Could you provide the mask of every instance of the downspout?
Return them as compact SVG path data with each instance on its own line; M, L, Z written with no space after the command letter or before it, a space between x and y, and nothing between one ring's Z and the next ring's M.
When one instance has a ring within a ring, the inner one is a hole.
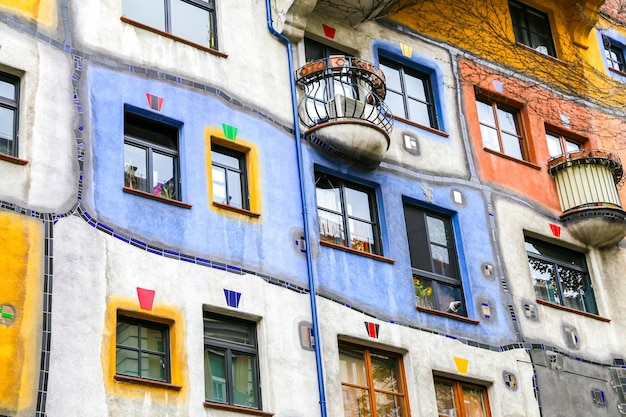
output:
M297 97L293 64L292 42L289 39L274 29L272 21L271 4L271 0L266 0L266 11L268 28L271 34L284 43L285 43L288 57L288 65L294 126L294 139L295 139L301 202L303 210L304 235L306 248L306 255L307 269L314 341L314 348L316 359L316 363L320 404L321 417L327 417L321 346L316 300L315 281L312 266L312 261L307 204L304 181L302 150L300 135L299 119L297 105Z

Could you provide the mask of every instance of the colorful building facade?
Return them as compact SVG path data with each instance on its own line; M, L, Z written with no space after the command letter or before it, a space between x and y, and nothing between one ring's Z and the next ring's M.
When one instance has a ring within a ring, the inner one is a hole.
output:
M619 2L419 1L290 0L234 2L211 0L0 1L0 261L6 276L0 283L0 417L9 416L359 416L612 416L626 414L624 344L626 316L621 310L626 214L621 206L624 145L625 20Z

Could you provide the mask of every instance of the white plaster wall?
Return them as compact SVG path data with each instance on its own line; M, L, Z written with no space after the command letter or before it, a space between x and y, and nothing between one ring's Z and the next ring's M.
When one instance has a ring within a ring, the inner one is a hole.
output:
M76 143L73 132L75 108L72 102L72 88L71 79L73 68L70 56L55 48L0 23L0 70L20 76L19 138L19 148L18 157L29 162L24 166L5 161L0 161L0 200L11 202L43 212L62 212L70 208L75 200L78 171L76 159Z
M343 406L338 346L338 340L348 341L362 345L402 354L407 382L407 391L410 403L411 415L418 416L431 416L437 408L434 386L434 374L463 381L468 381L487 387L492 417L539 417L539 411L533 392L532 376L533 372L529 357L524 349L497 352L471 347L453 339L377 320L333 302L318 298L318 302L322 327L322 340L328 409L328 416L343 416ZM516 374L518 386L516 390L510 390L505 386L502 374L504 370ZM464 375L458 373L454 361L455 356L469 360L468 374ZM364 322L373 322L380 325L378 339L368 337Z
M300 348L297 325L301 320L310 321L309 297L265 282L261 278L249 275L239 275L152 255L96 230L77 217L61 219L55 227L55 277L53 298L52 349L47 410L49 416L136 416L159 415L178 416L235 415L239 413L208 411L204 408L203 341L203 307L212 311L257 321L263 409L282 417L313 417L319 415L314 352ZM107 297L123 297L137 301L136 287L156 290L155 305L175 306L184 316L184 342L187 356L182 359L188 368L183 384L188 399L181 405L152 402L149 394L142 400L108 396L103 379L102 351ZM238 310L227 306L223 292L225 288L243 293Z
M620 256L611 257L601 256L598 250L587 248L570 235L566 228L561 224L561 238L555 238L550 231L550 223L560 224L529 207L517 204L508 199L496 198L494 205L502 263L506 266L505 271L518 315L518 320L526 341L539 340L543 343L556 347L575 356L611 363L614 357L623 357L624 331L624 312L617 307L626 297L624 290L617 281L623 279L624 251L615 249L613 253L618 252ZM529 301L534 303L536 299L524 244L524 231L529 232L547 242L587 253L587 264L591 279L600 316L611 319L610 323L563 310L537 304L538 321L530 320L524 316L522 304ZM565 325L576 327L580 341L578 349L568 348L562 328Z
M218 49L229 57L223 58L120 21L122 10L122 0L93 1L73 1L70 6L76 47L94 55L110 57L119 63L140 66L167 73L219 88L227 94L286 123L292 122L290 92L288 88L276 89L277 85L288 86L289 78L285 46L270 34L265 20L265 0L217 1Z
M391 30L372 22L366 22L354 28L328 18L312 14L307 21L307 36L314 37L324 43L349 51L366 60L374 62L372 47L373 41L384 41L398 45L402 43L413 47L412 56L428 57L430 61L436 62L443 76L437 78L437 82L444 84L444 97L438 97L442 104L442 111L437 114L445 127L445 131L449 136L445 137L421 128L395 121L393 130L390 136L391 140L390 148L385 155L383 162L394 165L398 164L408 168L443 176L451 176L468 178L470 174L459 120L455 78L451 57L448 51L429 42ZM419 155L411 154L403 148L404 134L416 137L419 148ZM325 37L322 26L322 22L336 29L335 36L332 40ZM302 42L299 47L298 61L294 64L297 69L304 64L304 48ZM302 89L297 90L302 95ZM437 86L432 86L437 91Z

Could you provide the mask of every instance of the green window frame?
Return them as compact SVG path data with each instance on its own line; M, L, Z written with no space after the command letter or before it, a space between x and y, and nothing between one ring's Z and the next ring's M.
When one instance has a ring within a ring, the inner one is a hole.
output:
M0 153L15 157L18 157L18 133L19 111L20 83L20 78L0 71Z

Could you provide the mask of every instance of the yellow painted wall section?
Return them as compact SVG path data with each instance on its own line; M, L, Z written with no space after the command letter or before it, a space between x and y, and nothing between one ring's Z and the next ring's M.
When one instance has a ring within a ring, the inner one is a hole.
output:
M56 25L57 21L57 3L53 0L0 0L0 9L7 9L17 15L30 19L34 19L48 27L52 27Z
M42 300L43 225L39 220L5 212L0 212L0 307L9 305L10 309L4 308L5 316L0 316L0 415L34 414L38 382L38 374L40 359Z
M260 176L261 178L258 149L254 144L244 139L238 137L234 140L226 139L222 130L215 127L206 126L205 129L205 151L206 171L208 190L209 207L214 211L241 219L247 219L251 221L258 221L258 216L254 217L217 207L213 204L212 158L211 153L211 143L215 143L222 146L246 154L247 183L249 198L250 212L259 215L261 214L261 191Z
M556 51L556 59L516 43L507 0L470 0L452 3L448 0L423 0L396 10L389 17L421 34L456 46L480 58L498 63L517 72L549 84L558 90L584 96L609 107L621 107L626 100L626 89L606 71L604 63L604 52L598 39L598 33L587 26L597 16L600 0L590 0L584 16L572 8L572 3L564 0L523 0L524 4L542 11L548 15ZM600 18L599 25L604 23Z
M150 311L141 309L137 298L132 299L119 297L108 297L106 311L101 362L103 366L104 383L109 396L134 400L143 402L148 394L151 401L171 405L184 405L188 398L188 365L186 361L187 355L184 340L184 333L185 325L184 316L178 308L155 303ZM138 383L117 381L113 378L116 373L116 327L118 312L126 316L169 325L171 385L183 387L177 390L159 386L150 386Z

